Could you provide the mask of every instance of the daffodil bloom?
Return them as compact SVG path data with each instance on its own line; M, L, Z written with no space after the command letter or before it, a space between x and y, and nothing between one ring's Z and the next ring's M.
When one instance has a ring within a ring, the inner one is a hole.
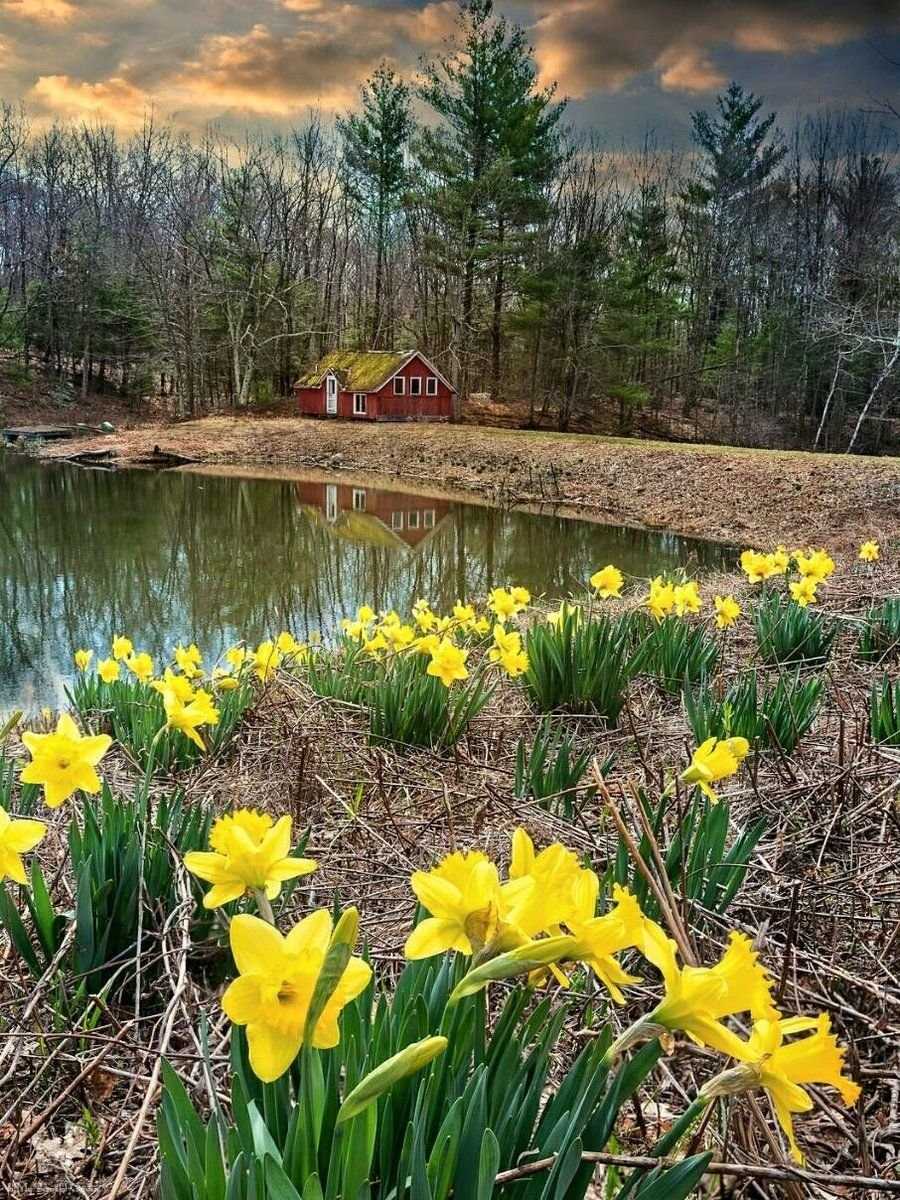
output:
M384 635L393 650L398 650L405 649L415 641L415 631L411 625L398 623L392 625L384 630Z
M772 565L774 574L785 574L790 565L790 554L784 545L779 545L768 557Z
M236 690L239 685L239 680L230 672L221 667L217 667L213 669L212 678L215 687L221 691L229 691Z
M718 803L718 797L710 785L715 782L735 774L749 751L749 742L744 737L735 737L719 740L715 737L709 737L694 751L690 766L681 774L681 780L688 785L697 785L706 796L714 803Z
M489 622L486 616L481 615L471 624L471 630L478 635L482 636L488 633L491 627Z
M576 855L557 841L537 852L526 830L520 827L512 835L512 852L508 881L501 888L503 914L527 937L531 938L541 933L551 936L560 934L562 923L570 924L577 914L584 911L583 895L593 889L595 907L599 883L594 872L582 867ZM521 886L525 880L531 885L526 889Z
M808 554L798 551L793 555L800 575L806 578L811 578L817 582L825 582L833 573L835 569L835 562L826 551L820 549Z
M521 586L514 586L511 590L511 596L514 603L520 611L531 603L531 595L529 590Z
M763 1019L755 1022L749 1039L730 1046L728 1053L739 1060L740 1065L724 1072L708 1081L701 1090L701 1096L735 1095L762 1088L769 1094L778 1120L788 1140L793 1160L802 1166L805 1158L795 1139L791 1114L811 1111L815 1103L802 1085L827 1084L837 1089L845 1105L852 1106L859 1098L862 1089L843 1074L845 1052L831 1031L830 1019L825 1013L816 1018ZM809 1036L785 1041L790 1035L815 1030Z
M128 638L122 635L114 637L112 645L112 654L115 659L122 660L127 660L133 653L133 646L132 641Z
M502 624L495 624L493 631L494 644L488 655L490 661L499 662L504 655L515 655L521 651L521 636L516 630L507 631Z
M357 612L357 620L364 625L368 625L374 621L376 617L374 609L367 605L362 605Z
M209 838L210 852L189 852L184 857L185 867L199 878L214 885L204 897L204 907L212 909L240 898L248 891L263 891L269 900L277 898L285 881L311 873L318 867L314 859L289 857L292 822L290 816L282 816L274 825L270 815L247 809L239 809L214 821Z
M770 556L753 550L749 549L742 552L740 556L740 566L747 576L750 583L756 583L763 582L777 572L777 565Z
M499 659L499 663L502 668L509 678L516 678L526 673L529 667L529 660L526 652L521 651L501 653Z
M388 642L385 635L382 631L377 631L372 638L367 638L363 644L364 650L373 657L378 658L380 654L388 649Z
M465 628L471 625L474 621L476 617L475 609L471 605L465 604L458 599L453 608L453 618Z
M793 599L799 606L804 608L811 604L816 602L819 580L813 575L806 575L797 581L792 581L789 585L790 593Z
M181 702L185 703L194 698L194 689L190 680L186 675L177 675L167 666L162 678L150 681L150 687L163 696L167 690L173 691Z
M94 795L100 791L101 783L96 768L113 742L108 735L83 736L69 714L60 714L54 733L40 734L28 731L22 732L22 740L31 755L31 761L22 769L20 781L43 786L45 803L52 808L58 807L78 789Z
M93 655L92 650L80 649L74 653L74 662L79 671L86 672L90 665Z
M715 622L719 629L723 630L733 626L741 614L741 607L733 597L715 595L714 604L716 613Z
M282 654L270 639L260 643L253 655L253 669L258 678L263 682L270 681L282 660Z
M664 617L670 614L674 608L675 598L673 585L665 582L658 576L651 581L649 593L645 601L646 605L649 609L652 616L658 621L662 621Z
M351 620L347 618L343 618L341 622L341 628L345 635L352 640L359 642L365 640L368 635L368 627L359 621Z
M234 671L240 671L244 664L248 656L248 651L246 647L239 645L233 647L226 651L225 658L228 663Z
M26 886L28 881L21 855L29 852L39 843L46 833L47 827L43 822L36 820L11 818L5 809L0 805L0 881L8 877L15 882Z
M140 652L131 654L125 661L125 665L140 682L145 683L152 677L154 669L153 659L147 652Z
M412 647L417 653L432 656L440 645L441 639L437 634L427 634L418 638L413 642Z
M205 752L205 745L198 731L201 726L218 724L220 715L209 693L201 689L197 690L188 700L184 700L171 688L167 688L162 692L167 728L177 730Z
M276 640L276 645L279 651L284 655L293 655L300 649L300 645L289 631L282 631L278 636Z
M520 611L520 607L514 598L512 593L504 588L494 588L490 593L488 599L488 606L495 615L503 621L514 616Z
M596 916L599 882L592 871L579 881L576 890L576 908L565 922L575 941L571 957L587 964L615 1002L621 1004L625 1002L623 987L640 982L640 977L629 975L614 957L616 953L626 949L644 946L648 919L644 915L636 899L628 890L615 884L613 891L614 907L604 914Z
M428 633L434 628L437 622L437 616L428 606L414 610L414 619L416 624L423 632Z
M177 666L188 679L192 679L199 675L202 661L202 656L198 647L193 643L186 648L181 645L177 646L174 655Z
M120 673L119 663L113 658L106 658L99 662L97 668L97 673L103 682L107 684L115 682L119 679Z
M453 852L431 870L414 872L410 881L412 889L420 903L431 915L419 923L406 940L404 952L407 959L421 959L454 950L469 956L493 938L503 900L496 866L482 851Z
M681 617L689 613L696 613L701 610L702 601L695 581L689 581L675 587L673 593L673 600L676 614Z
M590 578L590 584L600 598L618 598L621 594L621 590L624 583L624 578L621 571L615 565L610 564L595 572Z
M468 678L468 672L465 665L467 652L454 645L449 639L444 638L432 652L431 659L426 669L428 675L439 678L445 687L450 688L453 682Z
M637 1025L652 1028L656 1026L672 1031L682 1031L698 1044L709 1046L733 1057L741 1039L722 1023L724 1017L749 1012L754 1020L778 1020L778 1014L772 999L773 982L758 959L758 955L747 936L737 932L731 933L728 947L719 962L711 967L680 966L677 961L675 943L653 922L645 922L641 952L662 973L666 993L660 1004Z
M880 556L880 548L878 542L874 541L865 541L860 545L858 557L860 561L870 563L878 561Z
M310 1003L328 950L332 929L331 914L322 908L305 917L285 936L267 922L248 914L237 915L230 923L231 950L239 975L227 988L222 999L222 1009L234 1024L246 1026L250 1065L259 1079L272 1083L288 1069L302 1046ZM314 1047L325 1049L337 1045L340 1039L338 1020L341 1010L365 990L371 977L371 969L362 959L351 956L309 1039Z

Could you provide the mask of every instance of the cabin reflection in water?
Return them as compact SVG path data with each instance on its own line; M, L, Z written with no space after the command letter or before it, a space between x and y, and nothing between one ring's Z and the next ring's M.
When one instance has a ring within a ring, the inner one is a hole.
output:
M353 542L418 551L449 517L454 507L448 500L381 488L340 483L301 481L295 485L299 501L306 515L336 536Z

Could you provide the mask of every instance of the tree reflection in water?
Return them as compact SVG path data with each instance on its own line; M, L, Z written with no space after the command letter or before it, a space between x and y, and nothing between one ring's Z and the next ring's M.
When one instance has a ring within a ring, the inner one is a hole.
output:
M577 586L598 566L613 561L629 574L648 576L682 564L698 568L721 565L729 553L723 547L676 536L446 501L399 490L347 484L343 478L313 482L174 472L90 471L0 453L0 708L60 703L71 668L71 651L82 644L101 652L115 633L125 632L158 657L180 640L192 639L213 656L242 635L252 640L288 627L300 637L318 629L326 638L341 617L366 602L377 608L405 610L421 595L440 608L507 582L524 584L535 594L560 595Z

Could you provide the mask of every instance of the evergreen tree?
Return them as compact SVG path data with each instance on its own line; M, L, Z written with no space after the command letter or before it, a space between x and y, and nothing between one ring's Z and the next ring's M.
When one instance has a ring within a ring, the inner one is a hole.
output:
M373 232L375 244L375 272L369 341L372 348L392 347L394 323L383 321L384 276L393 227L408 180L406 152L415 125L410 110L410 89L383 63L361 89L362 111L338 120L337 125L342 139L346 181L349 193L362 210Z

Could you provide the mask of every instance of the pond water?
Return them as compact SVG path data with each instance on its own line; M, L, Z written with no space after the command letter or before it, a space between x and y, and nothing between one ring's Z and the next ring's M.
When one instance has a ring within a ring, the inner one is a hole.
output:
M182 471L86 470L71 465L40 463L17 454L0 452L0 710L60 704L72 672L71 651L82 645L104 654L113 634L126 633L156 656L169 653L178 640L194 640L212 657L241 636L253 641L287 627L303 638L317 630L327 637L341 618L363 603L406 611L419 595L442 607L510 582L526 585L535 594L563 595L583 582L595 568L613 561L629 574L646 577L681 565L697 570L723 565L732 555L727 547L672 535L453 501L384 485L364 486L326 475L280 479Z

